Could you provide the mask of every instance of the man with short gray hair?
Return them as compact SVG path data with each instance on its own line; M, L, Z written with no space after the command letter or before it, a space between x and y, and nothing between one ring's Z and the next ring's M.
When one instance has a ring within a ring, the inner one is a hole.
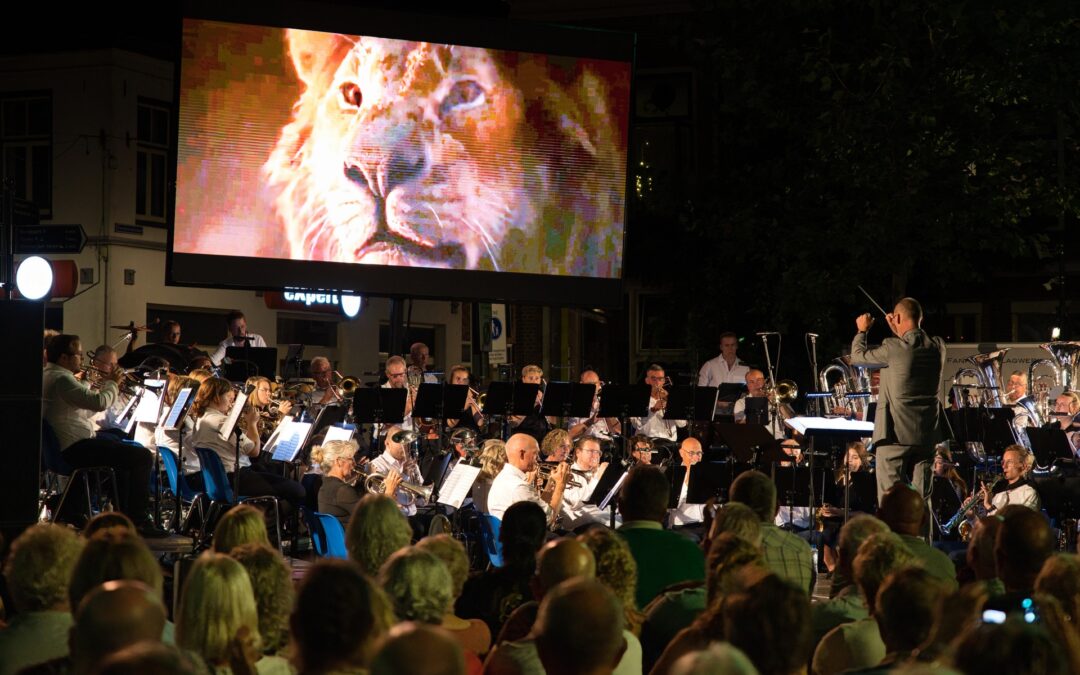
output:
M768 476L758 471L746 471L738 476L731 486L730 501L746 504L761 520L762 536L761 547L765 561L770 570L808 593L812 592L816 575L809 544L799 537L776 526L774 520L778 510L775 484Z

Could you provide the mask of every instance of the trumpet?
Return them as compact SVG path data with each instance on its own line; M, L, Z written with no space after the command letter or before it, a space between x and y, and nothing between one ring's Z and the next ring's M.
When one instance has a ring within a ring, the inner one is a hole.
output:
M424 486L402 480L399 484L397 489L397 493L402 493L407 497L405 505L410 506L414 504L416 500L421 498L426 500L430 500L433 488L432 486ZM374 494L384 494L386 475L378 473L367 474L364 480L364 487L367 492Z
M537 462L537 472L545 481L550 480L553 473L557 468L559 464L558 462ZM587 472L570 468L571 474L567 476L566 487L583 488L584 484L574 476L585 477Z

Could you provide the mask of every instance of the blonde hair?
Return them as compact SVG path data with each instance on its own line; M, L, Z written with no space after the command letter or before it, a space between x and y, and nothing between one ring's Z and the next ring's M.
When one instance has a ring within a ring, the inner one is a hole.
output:
M506 446L505 442L500 439L488 439L481 444L479 456L481 467L480 477L492 480L501 472L507 461Z
M253 543L270 544L263 513L255 507L245 504L240 504L229 510L220 520L214 530L212 541L213 550L220 553L229 553L235 548L244 544Z
M257 609L260 635L262 636L264 653L274 654L283 648L288 642L288 619L293 606L295 593L290 569L278 551L264 544L251 543L234 548L228 555L243 566L247 573L253 589Z
M627 630L636 635L639 634L644 617L636 608L636 592L638 573L636 562L626 541L610 529L603 527L594 527L577 537L592 552L595 562L595 578L609 588L622 603Z
M206 368L197 368L189 372L187 376L201 383L213 377L212 371Z
M522 368L521 374L522 378L535 374L543 377L543 369L537 365L531 364Z
M10 553L4 566L4 574L16 608L26 612L51 609L65 600L72 574L84 545L72 530L58 525L42 523L30 527L14 540Z
M393 553L382 566L379 573L379 582L391 600L398 621L414 621L437 625L441 623L443 615L451 609L454 598L452 594L452 579L446 565L434 554L416 547L408 547Z
M1059 396L1059 397L1063 396L1068 397L1071 401L1069 405L1069 410L1071 411L1080 410L1080 392L1074 391L1063 391Z
M469 560L463 544L448 534L437 535L425 537L416 544L415 548L426 551L434 555L444 563L451 576L453 599L460 596L469 573Z
M541 446L541 455L545 458L549 457L555 453L558 446L569 439L569 434L565 429L558 428L550 431L544 437Z
M213 665L224 665L227 661L230 644L241 627L247 627L256 644L260 644L258 614L251 583L247 573L240 563L226 555L207 551L199 558L192 568L184 586L176 621L176 643L179 647L193 651Z
M364 572L370 575L377 574L385 561L395 552L408 546L412 538L412 528L393 499L385 495L369 494L360 499L346 528L346 546L350 559L357 563Z
M351 458L355 455L359 448L358 442L351 440L332 440L313 448L310 455L311 461L318 464L324 473L328 472L333 466L334 462L339 459L346 459Z
M1002 452L1003 457L1005 453L1014 452L1018 454L1023 466L1023 473L1026 474L1030 472L1034 465L1035 459L1033 453L1024 446L1020 444L1013 444L1006 447Z
M178 394L183 388L192 388L199 389L202 383L194 377L181 375L172 377L169 382L166 393L165 401L167 405L172 406L175 401Z

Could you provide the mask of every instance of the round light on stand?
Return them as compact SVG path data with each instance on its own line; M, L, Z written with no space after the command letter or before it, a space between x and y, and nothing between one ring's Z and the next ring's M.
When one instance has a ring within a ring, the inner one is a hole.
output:
M348 295L342 294L340 298L341 307L344 314L349 318L353 318L357 316L361 308L362 300L361 296Z
M31 300L38 300L45 297L51 289L53 281L53 272L50 263L40 256L32 256L25 259L20 263L16 273L16 288L24 298Z
M1061 336L1061 332L1060 327L1053 327L1051 333L1051 340L1059 340Z

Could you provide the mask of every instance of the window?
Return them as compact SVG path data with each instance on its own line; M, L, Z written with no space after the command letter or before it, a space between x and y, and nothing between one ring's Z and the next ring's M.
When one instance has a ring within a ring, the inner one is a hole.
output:
M167 104L140 98L138 105L137 122L136 193L136 221L141 224L164 225L166 220L168 173L171 134L170 127L171 112Z
M15 197L30 201L38 208L40 218L51 218L52 194L52 105L50 93L28 93L22 94L6 95L0 99L0 147L2 151L2 177L5 183L10 181Z

